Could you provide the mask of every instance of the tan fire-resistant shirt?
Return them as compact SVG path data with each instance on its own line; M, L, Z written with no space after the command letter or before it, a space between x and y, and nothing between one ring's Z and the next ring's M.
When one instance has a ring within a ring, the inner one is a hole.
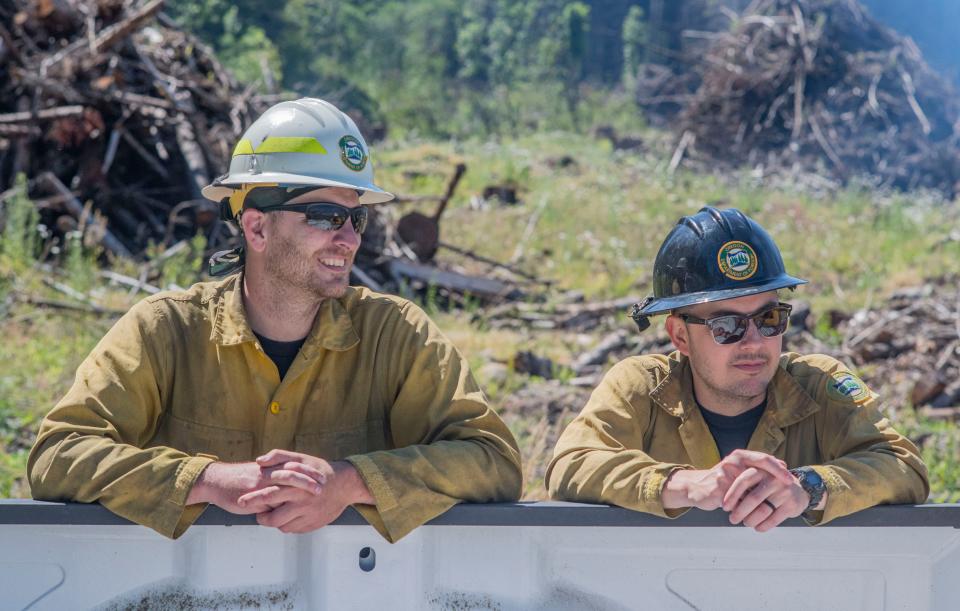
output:
M212 456L228 462L248 461L274 448L290 449L331 460L346 459L357 468L377 503L356 507L385 538L394 541L461 501L489 502L517 500L522 485L516 441L500 418L492 411L468 369L466 361L419 308L405 300L352 287L341 299L327 299L321 306L310 333L282 382L273 361L264 353L245 319L239 274L222 281L198 284L183 292L157 294L139 303L118 321L78 369L73 387L42 422L27 468L35 499L99 502L115 513L177 538L201 513L205 505L184 506L189 490Z
M673 518L687 510L664 510L661 493L666 480L675 469L709 469L720 461L719 451L693 396L692 378L688 359L675 352L668 357L656 355L627 358L611 369L577 418L569 425L559 439L545 478L552 497L563 500L611 504ZM887 419L874 407L875 395L833 358L822 355L801 356L791 353L783 355L767 394L767 405L746 449L767 453L785 461L789 468L812 466L825 481L828 497L825 509L807 516L812 523L821 523L882 503L923 503L929 492L926 469L915 446L891 427Z

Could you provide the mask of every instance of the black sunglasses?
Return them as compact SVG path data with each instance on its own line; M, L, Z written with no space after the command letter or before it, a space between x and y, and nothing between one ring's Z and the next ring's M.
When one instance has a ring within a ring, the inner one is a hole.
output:
M773 337L783 334L787 329L792 308L791 304L783 303L765 308L756 313L747 315L731 314L705 319L682 313L677 315L684 321L693 324L702 324L708 327L716 343L722 345L732 344L741 341L747 332L749 321L753 321L761 335L765 337Z
M367 226L368 218L368 209L363 205L351 208L339 204L327 202L309 203L264 206L255 208L263 212L274 211L285 211L300 212L306 215L307 224L326 231L337 231L350 219L357 234L362 234Z

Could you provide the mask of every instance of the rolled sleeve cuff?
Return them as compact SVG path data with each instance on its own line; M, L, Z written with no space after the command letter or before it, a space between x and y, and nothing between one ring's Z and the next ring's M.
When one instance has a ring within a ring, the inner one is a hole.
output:
M373 459L364 455L354 455L346 458L357 470L375 500L376 506L381 512L388 512L397 507L398 503L396 497L383 474Z
M164 535L175 539L182 535L190 525L196 521L207 507L206 503L186 506L186 501L191 489L205 468L216 460L213 456L201 455L185 459L180 465L173 481L172 490L162 505L156 530Z
M669 464L658 467L641 481L640 499L643 510L658 516L673 519L685 514L690 508L678 508L668 509L664 508L662 496L664 487L668 479L675 471L693 468L685 465Z
M399 508L399 504L395 495L382 472L374 460L368 456L362 455L354 455L344 459L355 467L374 499L375 505L355 505L354 507L369 524L388 541L392 543L396 541L412 529L407 528L391 519L391 514L396 512Z

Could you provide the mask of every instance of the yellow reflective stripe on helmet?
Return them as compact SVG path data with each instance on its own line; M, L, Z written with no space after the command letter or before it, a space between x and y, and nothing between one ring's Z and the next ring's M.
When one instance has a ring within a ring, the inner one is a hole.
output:
M255 154L272 153L290 153L327 154L326 150L319 141L312 137L289 137L273 136L267 138L259 145L255 148Z
M245 200L250 191L256 188L263 187L276 187L280 185L277 183L264 183L260 184L244 184L233 191L229 197L229 202L232 214L235 218L239 214L242 209Z
M241 139L237 144L231 156L254 154L252 143L246 139Z

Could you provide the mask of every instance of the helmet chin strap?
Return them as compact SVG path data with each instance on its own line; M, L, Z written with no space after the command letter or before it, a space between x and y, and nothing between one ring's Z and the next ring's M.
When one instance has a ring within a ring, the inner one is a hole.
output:
M641 314L641 311L654 300L654 297L648 296L641 302L633 305L632 311L630 316L636 324L639 332L643 332L651 326L651 324L648 316Z
M221 220L226 221L235 221L235 219L230 202L230 197L225 197L221 199L219 206L219 215Z

